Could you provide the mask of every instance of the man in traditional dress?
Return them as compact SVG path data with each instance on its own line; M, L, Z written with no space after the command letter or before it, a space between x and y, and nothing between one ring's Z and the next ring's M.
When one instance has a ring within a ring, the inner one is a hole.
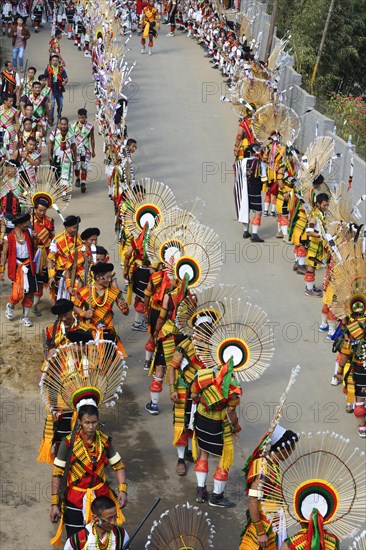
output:
M23 150L19 154L19 160L20 164L19 169L20 176L28 182L29 186L34 186L36 182L36 171L41 162L41 156L37 147L38 145L36 138L32 136L28 137Z
M8 141L9 153L11 157L17 148L17 133L19 129L19 121L18 112L13 106L14 101L12 95L5 95L3 99L3 103L0 107L0 125L7 131L8 135Z
M51 241L48 257L48 270L49 284L52 296L55 300L61 298L66 291L64 275L64 270L74 263L75 254L77 250L82 244L78 231L80 221L80 217L72 215L66 217L63 223L65 229ZM71 276L75 277L76 273Z
M112 286L114 265L110 263L97 263L91 267L94 276L95 282L84 286L76 293L75 302L75 311L81 319L89 319L99 333L98 335L100 339L105 339L114 341L124 357L128 357L120 339L113 322L114 313L112 308L116 304L124 316L128 315L129 309L120 290Z
M65 542L64 550L83 550L89 548L93 548L100 549L105 548L109 550L123 550L125 544L129 541L129 537L124 528L115 525L117 518L117 512L115 502L107 496L96 497L91 506L92 514L92 521Z
M309 523L301 522L301 529L294 535L285 539L285 541L280 545L280 550L303 550L306 548L318 548L324 550L338 550L340 542L338 537L323 528L323 519L318 509L314 507Z
M146 37L149 40L148 45L148 52L150 56L152 54L153 42L157 36L157 32L156 28L160 29L160 23L158 11L154 4L154 0L150 0L147 6L143 8L142 13L141 25L142 29L142 34L141 43L142 47L141 52L143 55L145 52Z
M244 224L243 239L250 238L252 242L259 243L265 242L258 236L258 230L261 224L262 206L262 196L261 198L263 176L265 172L265 168L260 159L260 147L257 145L251 145L245 149L244 158L235 162L235 185L234 192L238 221ZM250 210L254 214L251 221L252 229L249 233L250 214Z
M225 487L227 482L229 469L232 465L234 460L233 433L237 433L241 430L236 412L242 392L240 386L235 380L233 373L233 362L231 358L229 362L216 368L200 369L191 387L191 398L198 404L196 413L194 430L199 448L199 455L195 467L195 471L197 480L196 501L202 503L209 499L209 505L214 507L229 508L236 505L224 496ZM210 499L206 487L206 481L208 473L208 462L209 454L220 458L220 462L216 469L213 477L214 481L214 488Z
M205 367L202 361L198 358L193 344L191 338L186 337L177 346L169 366L168 379L169 377L170 399L174 402L173 414L174 436L173 443L176 447L178 455L178 460L176 468L176 473L180 476L185 476L187 471L185 459L193 461L192 452L193 421L195 409L196 408L193 404L190 392L190 388L197 372Z
M158 317L156 321L154 332L151 333L155 343L155 349L150 368L150 372L153 376L153 380L149 387L151 401L144 407L151 415L159 415L159 410L158 405L161 392L163 388L163 382L165 370L169 366L179 341L185 338L180 333L174 322L177 308L181 300L185 296L181 295L182 287L182 283L172 275L170 277L170 284L163 287L163 295L162 302Z
M72 188L72 180L73 174L72 169L77 160L77 151L73 132L69 126L69 120L65 117L61 117L57 128L52 131L49 137L48 154L50 164L56 167L58 176L61 180L60 184L64 189L64 195Z
M52 37L49 43L49 61L51 64L51 59L53 55L57 55L59 58L60 64L64 67L65 67L65 63L61 55L60 42L62 38L63 33L60 29L56 29L54 37Z
M253 133L250 115L251 111L246 107L246 112L239 124L235 142L234 147L234 152L235 162L242 160L245 157L244 153L247 148L255 143L255 138Z
M271 204L271 210L270 215L274 217L276 216L276 201L278 189L278 185L282 180L285 169L284 162L285 148L281 143L281 136L278 132L274 132L269 138L269 143L265 148L263 152L263 160L267 165L267 173L266 192L264 202L264 216L269 216L269 207Z
M298 438L296 434L290 430L286 430L278 424L271 434L266 434L246 462L243 470L246 483L246 489L249 499L249 508L247 512L247 524L244 530L239 550L258 550L263 547L269 550L277 550L277 537L271 528L271 524L262 508L260 499L263 495L259 489L261 480L263 479L269 483L273 484L274 490L280 486L280 474L279 470L275 468L277 462L285 457L290 455ZM266 463L270 459L274 470L278 473L277 477L272 476L271 479L267 479L267 467ZM264 459L266 445L269 446L268 456Z
M63 521L69 538L89 523L91 513L90 506L93 497L109 496L123 508L127 503L127 487L124 466L120 454L113 449L111 438L98 429L99 419L99 412L97 407L90 403L94 400L90 398L83 398L81 391L79 396L75 398L75 406L78 411L79 426L72 441L72 435L68 436L61 444L54 462L54 468L52 478L52 490L50 520L54 524L61 518L60 499L60 493L61 483L67 464L69 468L67 478L65 511L57 533L51 544L59 544ZM115 499L106 479L105 467L108 463L113 468L118 485L118 495Z
M38 304L43 294L44 285L48 283L47 266L47 257L50 245L55 235L54 224L54 220L50 217L46 215L47 211L50 206L50 202L45 198L38 198L35 202L32 219L33 230L36 235L38 248L36 259L37 272L38 290L34 293L33 302L33 313L37 316L41 315Z
M305 295L309 296L322 297L323 291L315 287L315 273L316 269L322 266L322 262L326 256L325 244L322 233L324 232L325 220L325 214L329 204L329 196L324 193L317 194L315 206L310 213L306 232L308 239L308 244L306 260L306 270L304 278L306 284L305 291Z
M17 97L19 93L21 83L19 75L14 69L12 61L6 61L4 70L0 74L1 79L1 83L0 94L2 102L6 96L13 96L13 105L15 106L17 101Z
M77 158L74 169L76 178L75 183L75 187L81 187L81 192L85 194L86 188L86 184L87 174L90 169L90 162L91 158L95 158L95 144L94 127L91 123L87 121L87 110L84 108L78 110L78 120L71 127L74 134L77 154Z
M175 35L176 22L177 6L177 0L171 0L169 1L168 12L168 19L170 26L170 31L167 36L172 37L176 36Z
M23 314L19 322L26 327L31 327L32 323L29 317L32 305L33 295L37 288L35 257L35 247L32 236L32 231L27 227L30 220L30 213L25 213L17 216L14 220L14 228L9 234L4 237L2 256L0 267L0 280L4 280L4 269L7 261L8 263L8 277L13 283L12 292L6 305L5 315L8 320L13 319L15 305L21 301L23 308Z
M65 266L64 276L66 284L66 289L70 296L74 296L76 291L84 286L92 283L91 268L96 261L96 246L100 232L99 228L87 228L79 235L83 245L77 248L77 258ZM74 264L75 266L75 274L72 282L71 275Z
M23 115L25 115L25 106L31 104L33 107L33 119L34 119L45 127L49 121L49 103L46 97L41 94L41 83L38 81L34 81L32 85L31 93L25 94L21 97L20 103L20 107Z

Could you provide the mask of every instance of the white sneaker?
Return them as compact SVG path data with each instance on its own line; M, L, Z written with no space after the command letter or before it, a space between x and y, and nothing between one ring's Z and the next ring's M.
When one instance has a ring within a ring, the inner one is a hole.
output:
M329 331L329 327L328 323L323 323L319 325L319 327L318 331L321 332L327 332Z
M332 341L332 338L335 332L336 331L330 331L326 337L326 340Z
M148 55L152 55L152 50L153 49L149 48Z
M29 318L27 317L23 317L20 319L20 323L26 327L32 327L33 325L33 324Z
M13 319L14 309L9 302L8 304L7 302L5 312L5 316L8 320L12 320Z
M336 386L340 385L341 383L341 381L337 379L337 378L334 374L331 381L331 385Z
M141 49L141 54L144 54L145 53L145 49L143 46Z
M175 33L169 32L166 36L170 37L174 37L175 35Z

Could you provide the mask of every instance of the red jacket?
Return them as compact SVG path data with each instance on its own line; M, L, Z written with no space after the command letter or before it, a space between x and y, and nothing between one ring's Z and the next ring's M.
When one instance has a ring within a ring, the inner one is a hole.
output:
M7 236L8 242L8 276L10 280L14 281L16 277L17 264L16 261L16 242L14 230ZM30 261L31 272L34 276L36 272L36 266L34 260L34 248L29 230L25 230L25 238L29 255Z

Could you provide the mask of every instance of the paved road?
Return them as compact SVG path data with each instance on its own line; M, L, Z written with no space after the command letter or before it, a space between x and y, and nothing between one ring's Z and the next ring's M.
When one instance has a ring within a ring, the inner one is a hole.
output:
M321 300L304 297L304 280L292 272L292 247L274 240L275 225L273 220L265 220L260 234L267 241L261 246L242 241L242 228L235 220L232 193L232 151L237 121L229 106L218 101L225 88L220 73L212 69L199 46L179 33L175 38L164 37L169 28L163 26L152 56L141 55L137 36L131 39L128 60L137 62L129 92L128 134L139 142L135 158L139 176L155 178L171 186L181 204L198 196L207 203L200 220L215 229L221 237L224 265L218 282L237 284L246 288L251 299L267 312L272 323L276 350L272 365L260 380L244 387L240 418L242 429L240 440L244 453L248 454L268 428L272 409L286 385L291 367L299 363L303 368L291 393L283 424L293 429L306 431L327 429L347 435L355 446L360 444L353 417L344 413L344 398L340 389L330 386L334 358L329 345L318 332L317 324L320 320ZM111 434L125 461L130 485L130 503L127 510L127 528L131 533L155 496L162 496L162 502L154 518L177 503L193 502L195 491L195 475L191 467L186 478L178 478L175 473L176 451L171 445L172 433L171 407L166 388L162 396L160 417L151 417L143 409L149 398L149 380L143 370L145 336L131 332L132 317L124 321L117 315L121 335L130 356L128 360L129 370L123 398L114 413L105 416L105 430ZM39 407L36 381L25 395L5 394L19 403L19 414L4 416L2 438L10 453L12 433L17 432L21 447L16 452L17 488L9 501L3 488L4 512L1 529L6 535L7 549L15 550L23 539L17 534L20 525L31 534L22 547L31 550L45 549L54 529L48 522L48 497L51 468L34 462L42 431L42 419L25 411ZM112 250L112 258L117 264L112 205L107 197L100 137L97 143L98 154L93 169L93 181L84 197L76 192L66 212L81 215L83 228L97 223L102 231L99 243ZM235 509L223 512L203 505L216 527L215 550L233 550L237 548L247 506L241 479L242 459L238 450L228 486L228 496L238 502ZM86 104L91 119L95 110L91 81L90 63L64 38L62 50L71 84L66 95L64 114L74 119L77 109ZM30 40L28 54L34 66L44 68L47 60L48 32L44 31ZM147 525L137 538L134 549L142 550L148 531ZM211 463L209 481L216 467ZM42 322L49 319L45 310Z

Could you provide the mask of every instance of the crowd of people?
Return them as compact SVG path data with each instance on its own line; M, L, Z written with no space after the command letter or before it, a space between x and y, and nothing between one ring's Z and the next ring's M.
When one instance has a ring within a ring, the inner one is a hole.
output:
M137 181L132 158L138 142L127 134L128 99L124 93L132 69L125 60L125 43L120 39L127 31L140 33L143 54L147 41L150 55L162 16L170 27L169 36L175 37L177 27L199 42L214 66L228 79L228 95L221 99L231 104L241 119L234 145L235 197L238 219L244 226L243 238L259 244L264 241L259 234L262 216L277 218L277 237L294 246L294 272L305 276L305 295L323 298L321 332L328 332L337 356L333 385L343 384L347 395L347 412L353 412L358 421L358 435L366 437L366 381L365 358L366 283L365 240L358 205L352 204L351 183L326 182L329 165L335 160L333 139L318 136L302 155L294 146L301 122L277 92L281 64L288 62L283 43L275 49L266 66L257 60L258 48L244 36L245 18L237 26L227 22L219 4L188 2L163 5L131 3L38 2L2 3L3 32L13 37L13 61L6 60L1 76L0 141L1 260L0 281L5 279L5 267L12 286L4 317L13 322L18 304L22 306L20 324L32 327L31 315L42 316L41 300L48 287L55 321L44 328L44 360L40 376L41 395L48 411L38 461L54 464L50 520L60 524L51 544L60 545L64 524L67 536L64 548L125 548L130 538L122 526L128 491L124 464L110 437L99 430L100 406L115 406L125 380L128 351L114 322L114 310L133 316L132 329L146 334L144 370L152 377L145 412L158 417L160 395L167 380L173 409L173 441L177 454L176 474L185 477L188 462L195 462L196 487L195 502L225 509L236 505L224 496L230 468L234 462L234 442L241 430L237 413L242 393L241 385L261 376L269 366L273 355L271 336L265 334L267 316L259 307L248 302L244 289L216 283L222 262L219 236L199 221L197 213L179 207L171 188L149 177ZM243 466L249 503L248 518L239 549L335 548L361 524L365 485L361 453L351 450L356 480L352 491L336 492L336 467L325 457L322 468L310 456L334 448L334 439L325 433L321 442L305 453L297 434L279 425L280 413L299 369L295 369L269 429ZM107 249L101 245L99 227L81 228L81 216L70 214L63 218L58 204L70 201L73 186L85 194L91 160L96 155L95 130L85 108L78 109L74 124L62 115L68 63L61 54L61 39L64 34L91 60L97 106L96 129L103 139L108 195L112 201L124 280L121 286ZM24 46L31 37L25 21L30 16L35 33L48 22L52 24L48 63L44 72L24 65ZM285 470L301 460L308 461L295 478L298 488L287 518L289 500L275 507L274 496L286 494ZM326 510L316 491L301 492L314 478L331 493ZM113 491L104 472L108 463L114 471L118 489ZM216 460L212 494L207 489L209 462ZM51 208L61 216L64 229L56 235ZM315 271L325 269L323 291L315 286ZM146 547L163 548L153 541L160 529L155 524ZM292 522L301 530L287 538L284 526ZM212 531L203 525L207 539L203 547L212 545ZM332 454L343 464L340 450Z

